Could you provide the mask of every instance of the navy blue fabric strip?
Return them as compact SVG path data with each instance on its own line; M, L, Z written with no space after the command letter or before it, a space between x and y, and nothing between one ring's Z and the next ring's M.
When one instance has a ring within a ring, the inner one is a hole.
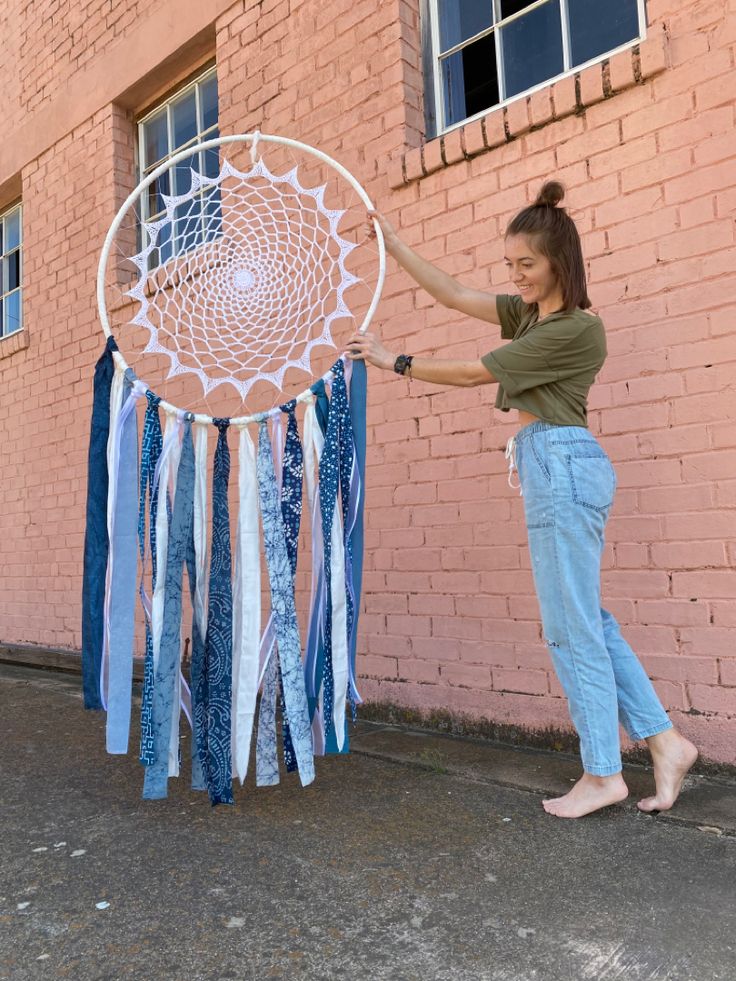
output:
M214 462L212 503L213 507L212 542L209 586L207 632L205 641L206 745L207 750L203 766L211 804L233 804L232 780L231 719L232 679L232 565L228 495L230 468L230 456L227 440L228 419L213 419L219 432Z
M103 640L105 580L109 546L107 526L107 501L108 493L107 444L109 435L111 386L114 373L113 351L118 350L114 339L110 337L95 367L93 387L93 403L88 454L88 476L82 598L82 671L84 706L88 709L102 709L99 687Z

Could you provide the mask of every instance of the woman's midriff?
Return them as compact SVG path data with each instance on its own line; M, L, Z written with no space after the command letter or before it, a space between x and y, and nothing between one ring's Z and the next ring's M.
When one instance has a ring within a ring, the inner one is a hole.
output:
M534 422L539 421L537 417L530 413L523 410L517 410L518 416L519 427L522 428Z

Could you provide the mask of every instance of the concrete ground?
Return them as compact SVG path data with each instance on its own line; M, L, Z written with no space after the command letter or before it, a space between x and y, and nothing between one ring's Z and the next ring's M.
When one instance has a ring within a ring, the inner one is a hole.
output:
M223 981L227 979L368 979L378 981L640 981L733 981L736 977L736 786L727 779L692 778L674 814L647 817L632 802L574 823L551 818L540 808L542 795L566 790L579 771L573 758L359 723L350 757L318 759L316 783L304 790L291 774L277 788L238 788L235 807L211 809L204 795L191 793L185 777L172 781L168 801L141 801L142 771L134 758L106 756L102 716L82 711L78 677L1 665L2 738L0 746L0 980L73 979L77 981ZM650 787L651 774L627 767L626 777L639 795Z

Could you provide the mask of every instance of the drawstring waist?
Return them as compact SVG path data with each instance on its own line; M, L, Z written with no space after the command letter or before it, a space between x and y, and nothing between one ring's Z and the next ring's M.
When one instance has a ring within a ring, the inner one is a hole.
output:
M511 488L520 490L520 496L523 496L523 489L520 482L515 484L513 481L513 475L515 471L518 477L518 470L516 462L517 451L517 447L520 441L532 436L536 433L552 429L566 428L559 425L546 422L541 420L538 420L523 427L513 436L507 441L505 452L505 457L508 462L508 483Z
M511 488L520 490L520 496L523 496L523 490L520 482L516 484L513 483L513 474L515 470L518 476L518 470L516 466L516 438L512 435L507 442L505 452L505 457L508 462L508 483Z

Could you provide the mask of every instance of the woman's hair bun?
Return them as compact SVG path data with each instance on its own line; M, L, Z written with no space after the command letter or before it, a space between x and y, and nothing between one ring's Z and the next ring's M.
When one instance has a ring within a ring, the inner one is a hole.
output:
M542 187L534 203L535 206L545 206L556 207L563 199L565 194L565 190L562 184L557 181L547 181Z

